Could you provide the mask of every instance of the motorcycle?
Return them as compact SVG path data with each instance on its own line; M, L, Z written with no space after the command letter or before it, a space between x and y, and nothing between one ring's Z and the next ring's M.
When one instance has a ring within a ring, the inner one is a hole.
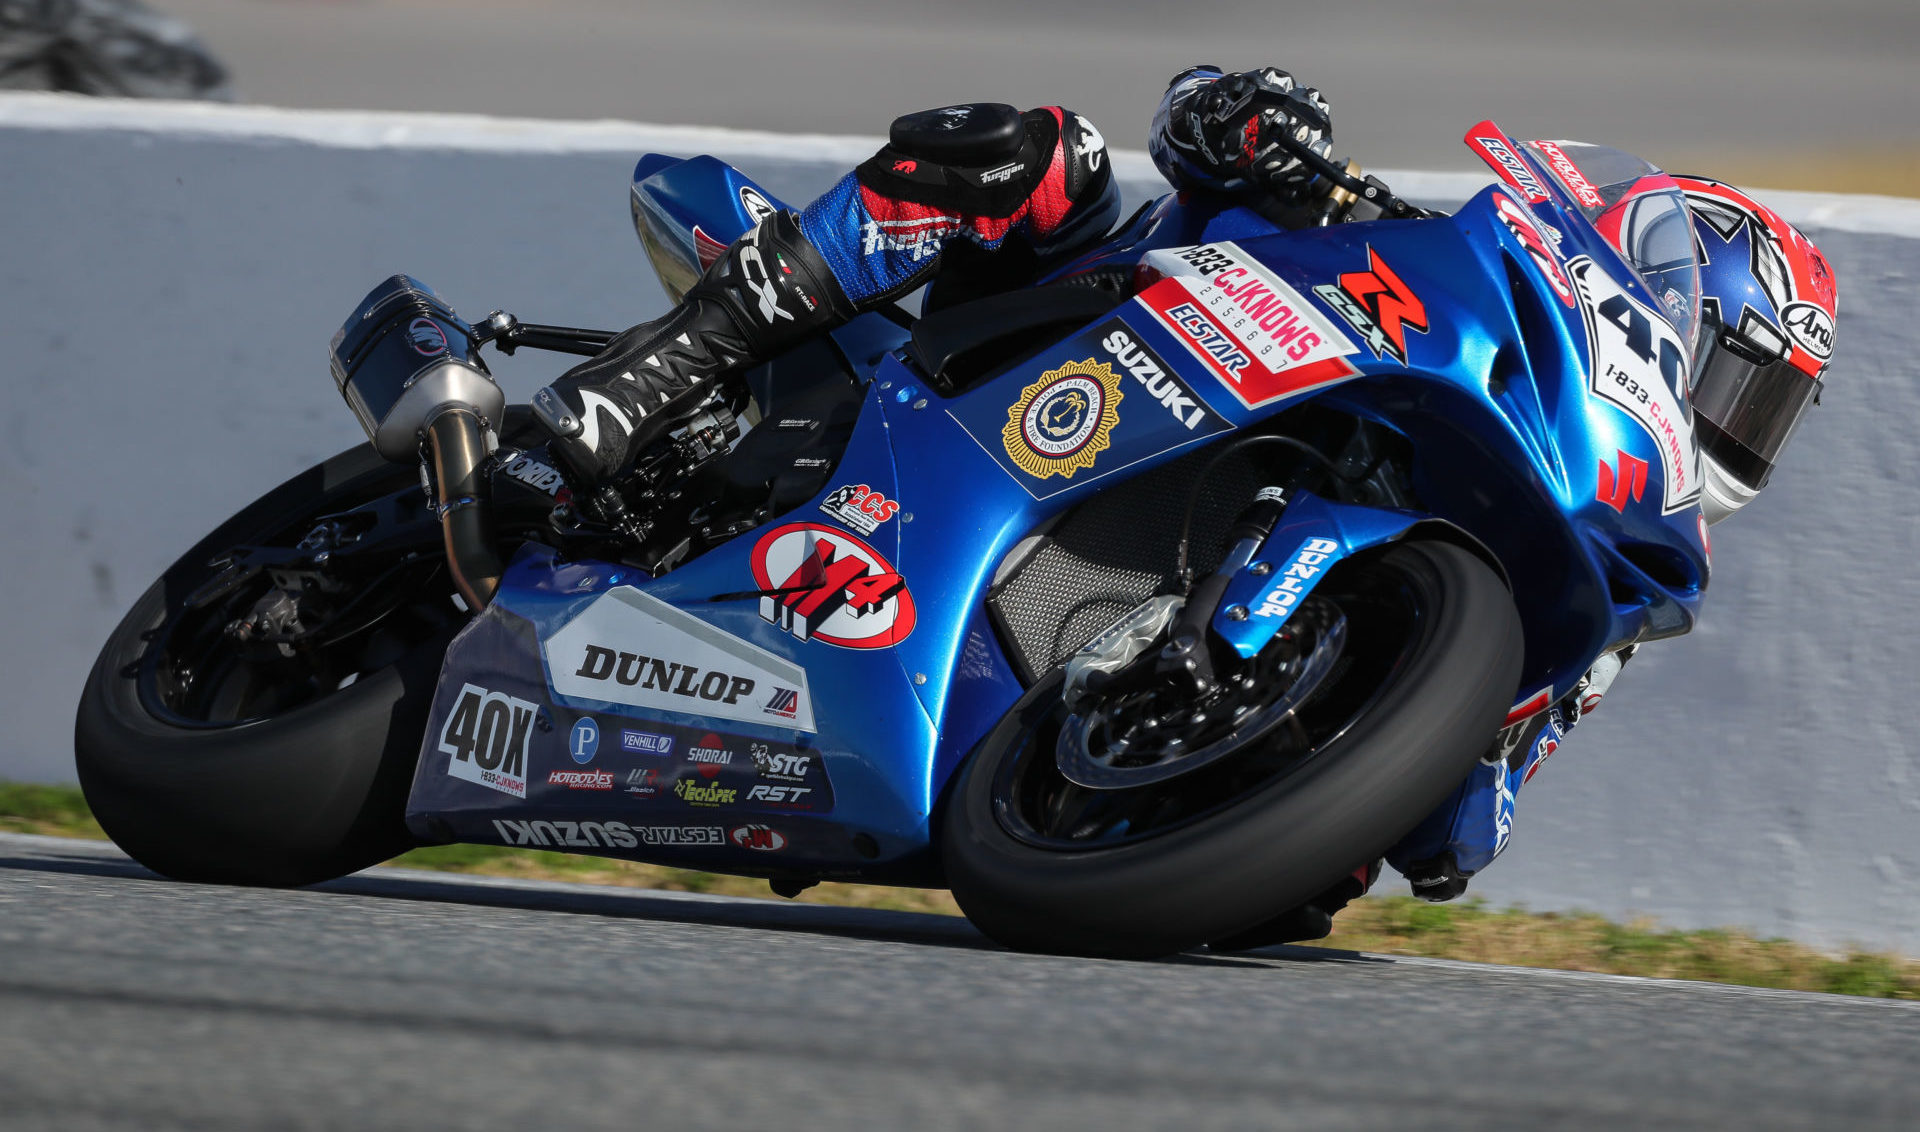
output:
M131 856L171 878L298 886L362 869L419 844L471 842L592 854L764 878L787 897L825 879L948 888L985 934L1016 949L1141 958L1247 937L1382 853L1452 792L1500 735L1564 697L1603 652L1692 628L1710 571L1687 383L1701 294L1684 204L1672 179L1636 157L1594 145L1518 141L1484 121L1466 139L1500 178L1450 216L1420 210L1356 167L1309 153L1324 189L1305 224L1202 195L1166 195L1020 290L982 295L936 283L919 318L883 309L730 380L616 483L576 497L523 408L506 406L480 355L484 346L594 355L612 335L492 315L468 324L416 280L396 276L370 293L332 342L332 374L370 440L280 485L203 539L142 596L102 650L77 712L77 769L98 821ZM672 296L780 201L721 161L646 155L631 186L635 228Z

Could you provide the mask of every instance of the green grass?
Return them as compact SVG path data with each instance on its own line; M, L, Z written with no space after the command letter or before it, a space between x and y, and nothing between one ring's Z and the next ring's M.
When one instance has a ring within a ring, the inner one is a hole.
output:
M1395 896L1361 900L1337 917L1334 933L1321 946L1373 952L1901 999L1920 1000L1920 961L1858 950L1834 957L1789 941L1757 938L1734 930L1673 931L1645 921L1620 924L1591 913L1533 913L1520 908L1494 909L1475 898L1441 906ZM764 896L770 892L763 881L631 862L542 851L474 845L451 845L417 849L390 862L397 867L718 894ZM88 838L104 838L77 788L0 783L0 830ZM807 890L799 899L819 903L957 915L951 895L938 891L829 883Z

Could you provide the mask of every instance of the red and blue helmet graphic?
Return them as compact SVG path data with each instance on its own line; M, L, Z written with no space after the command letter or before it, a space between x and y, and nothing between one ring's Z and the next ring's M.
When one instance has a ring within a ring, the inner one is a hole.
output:
M1770 209L1730 185L1701 177L1675 176L1693 216L1700 266L1705 320L1736 336L1757 353L1786 360L1810 378L1819 378L1831 360L1838 298L1833 274L1825 257L1807 237Z

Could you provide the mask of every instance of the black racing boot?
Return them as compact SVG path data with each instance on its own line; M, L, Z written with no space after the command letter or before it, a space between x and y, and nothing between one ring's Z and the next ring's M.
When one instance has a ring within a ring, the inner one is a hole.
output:
M664 316L621 332L599 355L573 369L535 394L532 404L536 417L553 438L551 449L580 490L595 487L612 477L704 400L716 376L773 357L815 335L839 326L856 313L819 252L803 237L794 214L778 211L732 244L676 306Z
M1375 861L1342 879L1306 903L1235 935L1209 944L1210 950L1223 952L1244 951L1285 943L1306 942L1325 938L1332 932L1332 917L1369 890L1379 877L1383 862Z

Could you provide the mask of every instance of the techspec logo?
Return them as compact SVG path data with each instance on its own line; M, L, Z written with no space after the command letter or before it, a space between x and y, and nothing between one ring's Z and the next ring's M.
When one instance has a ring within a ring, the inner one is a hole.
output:
M1344 359L1358 349L1297 291L1235 245L1230 242L1151 252L1144 263L1167 276L1136 298L1197 358L1207 366L1244 406L1252 408L1351 378L1359 372Z
M451 776L523 799L526 795L526 770L529 736L539 705L471 684L464 685L439 734L438 749L451 757L446 772Z
M1277 572L1276 583L1262 599L1260 604L1254 611L1254 616L1263 618L1291 616L1300 600L1312 588L1330 556L1338 552L1339 544L1334 540L1315 537L1306 540Z

